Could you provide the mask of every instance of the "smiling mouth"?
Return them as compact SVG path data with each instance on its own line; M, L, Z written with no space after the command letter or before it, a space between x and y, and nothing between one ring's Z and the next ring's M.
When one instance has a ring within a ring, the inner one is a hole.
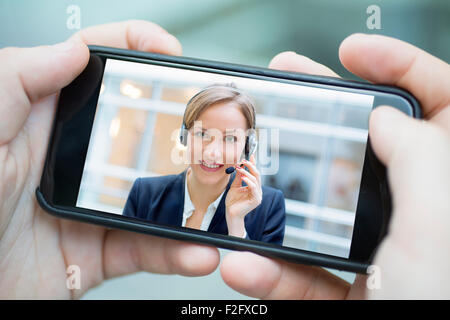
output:
M203 161L200 162L200 167L204 170L210 172L215 172L219 170L223 167L223 164L209 164Z

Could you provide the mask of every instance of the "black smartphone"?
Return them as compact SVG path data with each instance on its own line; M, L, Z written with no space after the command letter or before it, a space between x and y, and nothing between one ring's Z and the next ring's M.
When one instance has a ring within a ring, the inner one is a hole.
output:
M36 190L37 202L49 213L59 217L147 234L212 245L223 248L250 251L270 257L364 274L370 265L377 248L387 231L391 210L391 202L385 169L373 153L368 136L368 119L372 110L381 105L391 105L412 117L421 118L420 106L412 94L394 87L226 63L95 46L90 46L90 62L83 72L69 85L61 91L40 185ZM256 159L254 165L247 163L245 173L226 173L231 166L238 170L238 159ZM233 181L246 175L251 183L238 184L239 195Z

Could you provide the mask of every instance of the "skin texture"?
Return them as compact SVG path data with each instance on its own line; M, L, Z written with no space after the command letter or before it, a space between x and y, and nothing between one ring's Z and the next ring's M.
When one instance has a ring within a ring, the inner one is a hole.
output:
M7 48L0 50L0 111L3 117L0 126L0 298L50 298L55 299L78 298L87 290L110 278L139 271L144 271L168 274L176 273L188 276L206 275L215 270L219 262L219 254L216 248L192 244L117 230L55 218L41 210L35 199L34 192L39 183L51 125L56 106L57 94L61 88L68 84L81 72L88 61L88 50L85 44L92 44L177 55L181 54L181 44L171 35L154 23L139 21L127 21L84 29L64 44L23 49ZM81 270L81 290L68 290L66 284L66 268L70 265L78 265Z
M143 235L54 218L41 210L34 197L35 188L39 183L58 92L82 71L88 60L87 44L92 44L180 55L182 46L174 37L155 24L141 21L129 21L84 29L62 45L22 49L8 48L0 50L0 111L2 117L0 131L0 298L51 298L56 299L77 298L106 279L139 271L196 276L209 274L219 265L219 254L216 248ZM425 121L413 120L388 107L379 108L371 114L369 133L376 153L387 167L394 203L394 212L388 235L382 243L375 260L381 271L381 290L366 290L366 278L359 275L351 285L320 268L292 264L259 256L248 252L234 252L227 255L221 265L220 271L225 282L234 289L250 296L269 299L413 298L450 298L449 280L450 206L448 198L450 191L450 68L448 64L406 43L386 37L355 34L344 40L338 53L344 66L356 75L375 83L398 85L416 95L422 105ZM337 76L330 69L292 51L275 56L270 64L271 68L324 75ZM82 275L81 290L68 290L66 286L66 268L70 265L80 265Z
M450 229L450 65L407 43L391 38L375 35L354 34L345 39L339 49L340 60L347 69L358 76L374 83L399 86L409 91L419 100L425 117L424 121L409 118L391 107L379 107L370 115L369 132L375 153L388 168L388 177L393 197L393 213L388 235L382 242L374 261L378 271L379 289L367 289L365 276L358 275L352 285L332 275L322 268L297 265L277 260L273 260L250 253L232 252L225 257L220 268L223 279L232 288L249 296L267 299L353 299L372 298L376 299L431 298L450 298L449 280L450 260ZM270 68L330 76L337 76L330 69L294 52L285 52L274 57L270 64Z
M213 202L223 190L222 186L226 185L229 179L229 175L225 173L225 169L231 164L237 164L239 158L243 151L245 143L244 137L236 134L229 134L238 139L235 143L228 143L224 140L228 134L226 130L236 130L244 133L247 128L246 119L237 104L233 102L224 102L212 105L202 112L196 120L196 124L201 124L201 127L197 126L191 129L188 136L191 142L188 145L191 156L191 168L196 181L202 185L207 186L200 194L211 189L217 193L215 198L208 202ZM202 160L209 164L225 164L221 169L215 172L207 172L202 169L199 164ZM205 130L205 138L197 137L193 134L201 131L201 129Z
M247 129L247 121L241 110L239 105L233 102L224 102L211 105L198 116L197 123L201 123L201 127L194 127L189 134L190 141L188 145L191 155L192 163L188 172L188 188L191 199L196 209L193 214L186 222L186 226L199 228L208 206L220 196L229 181L230 175L226 174L225 169L234 163L237 170L236 177L231 185L225 201L226 209L226 220L230 236L244 237L245 233L244 217L261 203L262 195L261 182L258 171L255 166L255 157L251 157L250 161L243 162L250 172L245 171L237 166L245 145L245 139L244 134ZM201 168L200 161L210 164L225 164L217 172L208 172ZM205 129L207 139L204 142L195 134ZM235 137L236 141L232 143L226 141L226 137ZM247 183L247 187L242 187L243 180ZM195 144L194 140L201 140Z

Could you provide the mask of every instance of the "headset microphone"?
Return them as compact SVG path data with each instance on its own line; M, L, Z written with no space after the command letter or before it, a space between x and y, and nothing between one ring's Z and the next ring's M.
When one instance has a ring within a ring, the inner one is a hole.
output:
M226 168L225 172L228 174L230 174L234 172L235 170L235 168L233 167L229 167L227 168Z
M244 148L245 159L249 161L250 160L250 156L254 153L257 147L258 142L257 144L256 136L254 130L252 130L248 137L246 139L246 144ZM229 167L224 171L228 174L232 174L235 170L235 167ZM243 165L240 166L243 167Z

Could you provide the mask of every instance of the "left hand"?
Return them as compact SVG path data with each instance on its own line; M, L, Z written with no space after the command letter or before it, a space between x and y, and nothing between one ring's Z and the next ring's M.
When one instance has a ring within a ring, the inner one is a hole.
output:
M32 298L51 299L78 298L89 289L100 284L103 280L143 270L158 273L176 273L190 276L207 274L215 270L219 262L219 254L216 248L107 228L75 221L58 219L43 211L37 203L34 194L41 175L59 90L69 84L84 69L89 59L89 51L85 44L91 44L176 55L181 55L181 46L176 38L157 25L146 21L127 21L83 29L63 45L28 48L6 48L0 50L0 109L2 116L0 123L0 298ZM66 270L69 265L79 265L81 272L81 289L69 290L66 286L67 275Z
M262 199L262 191L260 174L256 167L255 157L252 155L249 161L243 160L242 164L250 170L247 171L239 166L236 166L236 176L228 191L225 204L226 204L226 217L229 233L231 235L243 237L245 230L244 219L246 215L260 204ZM242 182L246 182L247 186L242 186Z

